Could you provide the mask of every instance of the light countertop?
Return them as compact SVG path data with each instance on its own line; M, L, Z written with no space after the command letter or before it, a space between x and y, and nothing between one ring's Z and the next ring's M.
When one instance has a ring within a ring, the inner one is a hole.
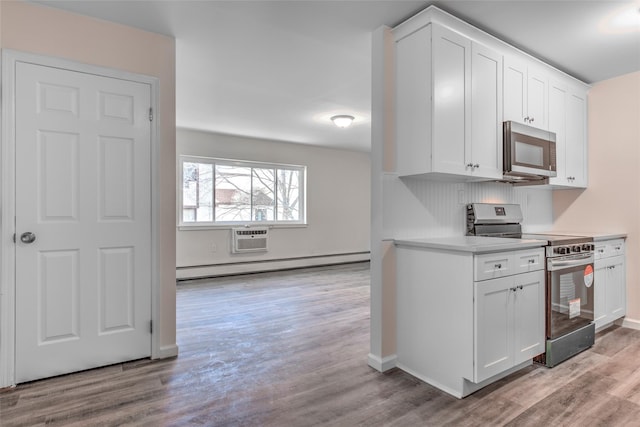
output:
M397 246L405 246L430 249L434 249L454 251L476 253L499 252L533 248L545 246L547 242L543 240L521 239L469 236L456 236L454 237L419 239L397 239L394 241Z
M626 239L628 234L624 233L601 232L571 231L553 231L548 233L549 234L565 235L576 236L585 236L592 237L595 242L616 239Z

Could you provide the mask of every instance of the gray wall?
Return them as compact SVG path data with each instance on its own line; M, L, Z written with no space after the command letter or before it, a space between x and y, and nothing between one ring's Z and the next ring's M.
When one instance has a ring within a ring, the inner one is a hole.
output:
M249 254L230 254L230 229L177 230L177 269L193 266L207 266L232 263L243 263L241 271L261 270L260 265L251 265L251 261L263 261L365 252L369 252L370 214L370 157L368 153L324 148L313 146L178 129L177 134L177 155L190 155L302 165L307 166L307 226L301 227L273 228L270 232L270 249L267 253Z

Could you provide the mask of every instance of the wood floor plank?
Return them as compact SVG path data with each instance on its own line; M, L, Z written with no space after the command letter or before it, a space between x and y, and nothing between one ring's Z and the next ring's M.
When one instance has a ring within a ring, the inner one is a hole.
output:
M139 360L19 385L15 388L0 391L0 427L9 426L279 426L424 426L633 425L640 417L640 332L615 326L597 335L594 347L552 369L536 364L513 374L464 399L456 399L396 368L383 374L366 366L369 349L369 264L359 264L193 281L177 285L177 335L180 357L161 361Z

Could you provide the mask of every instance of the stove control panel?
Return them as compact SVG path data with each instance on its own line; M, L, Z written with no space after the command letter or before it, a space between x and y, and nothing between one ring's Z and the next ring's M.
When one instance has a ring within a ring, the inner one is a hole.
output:
M555 246L550 248L553 256L562 255L566 255L582 253L592 253L594 250L594 243L582 243L584 244L567 245Z

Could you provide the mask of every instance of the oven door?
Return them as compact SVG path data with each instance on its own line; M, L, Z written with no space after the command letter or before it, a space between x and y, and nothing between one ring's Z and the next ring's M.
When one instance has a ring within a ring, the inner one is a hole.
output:
M594 320L594 254L578 254L564 257L549 258L547 262L547 320L546 324L547 338L554 339L587 325Z

